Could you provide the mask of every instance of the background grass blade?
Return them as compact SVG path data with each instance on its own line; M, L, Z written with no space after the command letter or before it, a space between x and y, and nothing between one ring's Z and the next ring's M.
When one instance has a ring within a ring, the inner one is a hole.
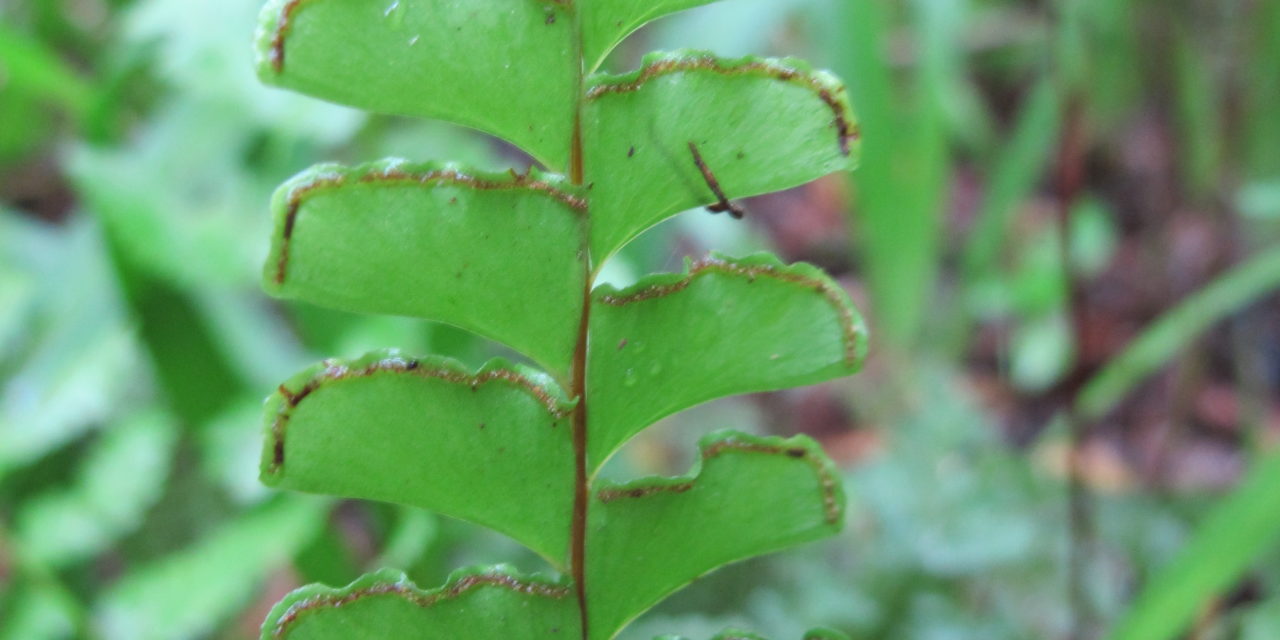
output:
M1202 613L1212 598L1231 586L1260 554L1273 546L1280 533L1280 454L1272 453L1256 461L1251 472L1228 497L1207 515L1202 525L1182 551L1143 588L1132 608L1109 635L1107 640L1164 640L1176 637Z
M1218 321L1280 286L1280 246L1253 257L1167 311L1116 357L1085 386L1078 400L1080 415L1086 419L1096 419L1107 413L1136 385L1160 367L1197 336Z

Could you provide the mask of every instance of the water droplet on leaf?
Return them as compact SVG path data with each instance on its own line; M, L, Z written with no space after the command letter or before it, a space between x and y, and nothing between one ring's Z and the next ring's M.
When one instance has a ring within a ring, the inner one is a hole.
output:
M400 0L393 0L389 6L384 11L384 17L390 19L393 28L400 28L404 22L404 12L402 8Z

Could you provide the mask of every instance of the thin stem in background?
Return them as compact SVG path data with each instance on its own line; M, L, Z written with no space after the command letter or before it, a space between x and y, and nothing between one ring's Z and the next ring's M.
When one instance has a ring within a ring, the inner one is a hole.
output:
M1093 526L1090 500L1083 479L1082 449L1091 431L1092 421L1088 421L1075 410L1075 399L1086 378L1078 361L1075 372L1065 382L1066 400L1064 414L1068 429L1067 490L1068 528L1067 585L1071 614L1070 640L1088 640L1094 625L1094 618L1088 595L1087 574L1090 563ZM1070 90L1064 93L1063 123L1057 160L1056 193L1062 272L1068 297L1067 302L1070 326L1077 353L1081 353L1090 334L1086 292L1074 276L1071 255L1071 211L1084 185L1084 154L1087 141L1083 104L1079 96Z

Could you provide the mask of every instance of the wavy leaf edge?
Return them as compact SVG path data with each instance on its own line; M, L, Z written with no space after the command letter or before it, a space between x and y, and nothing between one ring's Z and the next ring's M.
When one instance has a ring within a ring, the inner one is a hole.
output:
M267 433L261 459L260 478L265 485L275 486L285 463L285 444L288 423L293 411L302 401L321 388L347 380L382 375L414 375L472 387L495 382L503 382L522 390L546 409L549 415L559 420L568 417L578 402L569 400L551 376L539 370L498 358L491 359L473 372L459 361L441 356L406 357L397 349L376 350L354 359L327 359L300 372L282 383L265 402L264 420Z
M269 84L274 84L273 77L283 72L283 46L292 13L297 10L303 0L268 0L259 13L254 41L256 58L255 65L259 79Z
M605 503L627 499L640 499L657 493L682 493L695 487L703 472L706 462L713 458L727 454L751 454L780 455L795 459L803 459L813 469L821 490L824 520L838 531L844 523L846 496L835 465L813 438L802 434L790 437L772 436L756 436L733 430L720 430L702 437L698 444L699 455L689 473L678 476L650 476L622 482L604 481L593 492L598 502Z
M741 277L751 280L764 277L812 288L822 294L835 311L840 321L844 345L843 360L850 375L857 372L864 362L868 349L868 331L865 321L854 305L847 292L818 267L804 262L785 264L773 253L759 252L738 258L712 251L707 257L695 260L686 256L683 271L678 273L658 273L645 276L632 285L619 289L609 284L600 284L592 292L593 302L611 306L620 306L668 296L684 290L698 278L713 274Z
M332 587L321 584L306 585L293 591L277 602L264 621L261 630L261 640L279 640L287 636L290 626L306 615L325 609L338 608L369 597L397 597L407 600L420 607L427 608L440 602L465 597L476 589L488 587L503 588L532 596L560 599L571 596L572 588L565 578L554 579L540 574L521 575L509 564L464 567L451 573L443 585L434 589L421 589L400 570L384 569L363 575L344 587Z
M468 188L477 191L500 190L525 191L550 197L577 214L585 214L588 206L586 198L564 176L532 167L524 174L515 171L497 172L472 169L453 162L414 162L399 158L387 158L351 166L334 163L325 163L312 166L289 179L276 189L271 202L274 224L270 249L264 265L263 288L271 295L284 296L283 288L287 277L291 243L300 210L308 198L328 191L357 186L369 188L419 185L425 188L444 186Z
M859 125L852 111L845 86L834 74L823 70L815 70L808 62L792 57L773 58L750 55L738 58L719 57L711 51L691 49L653 52L645 55L639 68L624 74L595 74L588 78L585 94L586 101L591 102L606 96L640 91L649 80L674 73L707 72L728 76L750 76L770 78L810 89L833 113L833 123L842 155L850 159L849 171L855 168L861 140Z

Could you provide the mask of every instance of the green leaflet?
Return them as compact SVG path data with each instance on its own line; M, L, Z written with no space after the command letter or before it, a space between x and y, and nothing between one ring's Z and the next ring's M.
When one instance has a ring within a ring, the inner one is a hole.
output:
M573 454L568 416L571 408L550 378L531 370L494 361L472 374L456 362L444 358L408 359L391 352L376 352L351 362L329 361L298 374L267 400L266 419L269 431L262 461L262 481L280 488L409 504L488 526L517 540L562 567L567 553L574 481Z
M641 69L623 76L594 76L589 80L583 112L585 181L591 193L592 255L597 264L645 229L681 211L718 201L691 152L690 142L697 146L702 160L728 198L737 198L793 187L834 172L853 169L858 157L858 131L842 86L835 77L794 59L720 59L706 52L685 51L647 55Z
M399 571L385 570L369 574L340 589L311 585L294 591L274 607L262 626L261 640L301 640L404 639L457 639L502 638L506 640L541 640L547 638L572 638L580 636L578 609L570 586L536 577L520 577L504 566L467 568L453 573L445 585L435 590L419 590Z
M704 438L700 444L701 468L689 476L674 478L652 478L596 490L589 512L586 585L590 603L590 639L607 640L622 626L667 595L721 565L835 534L843 524L844 496L838 473L817 444L807 436L759 438L731 432L721 432Z
M709 4L715 0L587 0L580 3L582 18L583 59L588 70L595 71L611 50L628 35L651 20L688 8Z
M775 256L763 253L737 260L716 256L686 265L685 274L655 274L620 292L606 285L594 291L587 386L591 391L588 470L595 470L626 440L662 417L717 397L817 383L856 372L865 354L867 332L862 320L843 290L818 268L805 264L783 265Z
M579 255L583 202L560 177L533 172L527 176L465 171L452 164L414 164L388 160L352 168L323 164L300 174L277 190L272 205L276 222L271 251L264 267L264 286L271 294L352 311L409 315L446 322L508 344L557 373L566 372L575 341L585 275Z
M259 77L265 82L335 102L378 112L435 118L469 126L510 141L550 167L564 171L568 165L579 69L573 45L573 24L562 3L549 0L471 0L445 3L439 0L270 0L263 9L257 43Z

